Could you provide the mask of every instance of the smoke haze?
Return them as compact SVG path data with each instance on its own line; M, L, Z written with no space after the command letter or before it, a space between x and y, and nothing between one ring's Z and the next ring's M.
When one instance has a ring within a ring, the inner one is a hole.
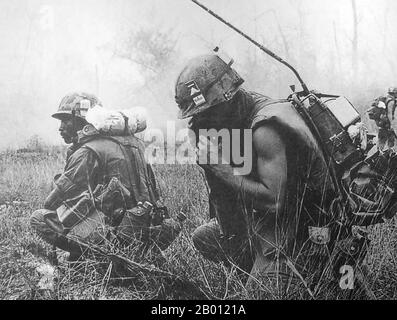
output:
M0 149L23 146L30 136L37 134L48 144L62 144L57 132L58 121L50 117L65 94L75 91L84 91L98 95L105 107L124 109L139 105L147 108L151 115L150 126L164 128L166 120L174 120L178 114L173 100L175 79L188 58L208 52L217 46L236 61L234 67L246 81L245 86L276 98L288 96L291 84L300 85L289 70L263 53L239 35L187 0L164 1L160 0L46 0L0 0L0 112ZM384 93L389 86L397 86L397 54L397 2L390 0L320 0L247 0L201 0L205 5L279 55L296 67L310 88L329 93L345 95L363 111L371 99Z

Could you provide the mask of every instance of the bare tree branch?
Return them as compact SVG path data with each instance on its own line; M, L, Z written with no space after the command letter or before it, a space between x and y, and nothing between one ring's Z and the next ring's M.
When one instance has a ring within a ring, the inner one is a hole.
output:
M352 59L353 75L353 79L356 80L357 79L358 65L358 24L357 13L356 0L351 0L353 15L353 30L352 51Z

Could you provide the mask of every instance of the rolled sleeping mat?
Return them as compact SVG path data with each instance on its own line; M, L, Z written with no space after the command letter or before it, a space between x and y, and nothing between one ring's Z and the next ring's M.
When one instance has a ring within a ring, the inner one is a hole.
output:
M87 122L93 125L95 129L104 134L119 136L128 134L132 135L141 132L145 130L147 126L147 113L145 108L141 107L134 107L129 109L117 110L110 110L97 106L95 106L88 110L86 117Z

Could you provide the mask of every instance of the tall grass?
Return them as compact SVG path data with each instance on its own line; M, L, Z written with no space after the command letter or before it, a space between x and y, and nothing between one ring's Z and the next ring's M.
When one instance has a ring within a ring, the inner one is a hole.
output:
M56 150L45 152L5 152L0 155L0 299L249 299L258 297L255 293L247 291L235 268L227 268L222 264L216 264L202 258L192 245L191 234L195 228L208 220L208 193L201 171L194 165L158 165L154 167L164 198L172 217L181 209L188 215L180 235L161 257L148 255L137 261L133 244L129 250L120 251L119 248L109 247L110 256L99 254L88 257L85 261L73 266L63 262L62 251L57 251L61 262L57 268L57 277L55 289L50 292L43 292L36 287L40 277L36 270L36 266L49 260L52 253L51 248L38 237L29 226L29 216L35 210L41 208L44 200L50 189L53 176L62 170L64 165L63 155ZM397 299L397 231L395 220L381 225L372 227L370 234L372 242L367 258L369 277L368 281L376 297L380 299ZM268 297L279 298L270 291Z

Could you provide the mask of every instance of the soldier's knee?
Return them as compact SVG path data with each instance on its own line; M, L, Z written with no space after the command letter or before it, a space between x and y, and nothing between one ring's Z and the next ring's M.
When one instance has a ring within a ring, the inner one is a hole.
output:
M217 240L220 236L220 232L219 225L213 222L208 223L200 226L196 228L192 234L192 238L193 242L196 247L196 248L208 245L213 245Z
M219 225L213 222L211 222L198 227L192 234L192 240L195 247L205 258L215 261L219 261L222 254L222 249L220 244L220 240L221 236Z
M56 232L53 231L48 225L45 220L45 216L49 213L53 213L53 211L48 210L44 209L40 209L33 212L30 218L30 225L33 230L44 240L51 243L55 241L56 237Z

